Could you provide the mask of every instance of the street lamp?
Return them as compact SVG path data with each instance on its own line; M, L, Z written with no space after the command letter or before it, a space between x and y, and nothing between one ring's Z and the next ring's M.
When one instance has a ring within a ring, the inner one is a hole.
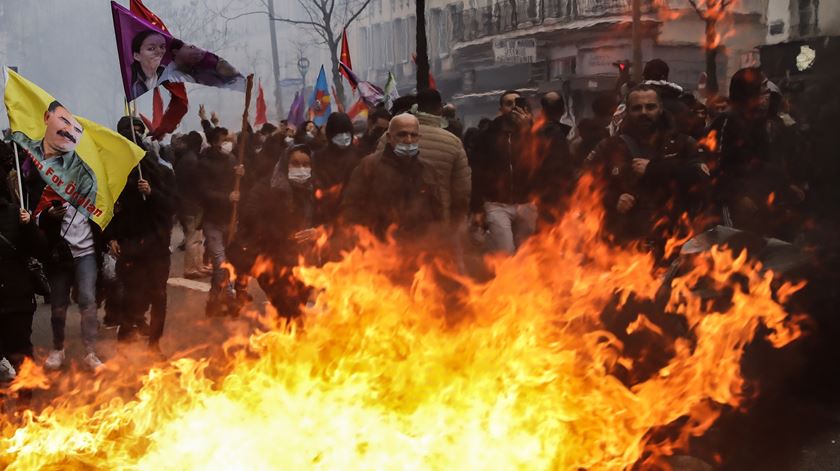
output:
M306 77L308 70L310 66L310 62L306 57L302 57L298 59L297 66L302 78L302 87L303 93L305 93L306 85Z

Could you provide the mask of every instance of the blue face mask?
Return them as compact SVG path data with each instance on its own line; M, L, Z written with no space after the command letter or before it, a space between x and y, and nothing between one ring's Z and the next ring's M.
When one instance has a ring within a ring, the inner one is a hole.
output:
M408 144L404 144L400 143L402 144L397 144L394 148L394 152L397 156L404 157L415 157L419 152L419 143Z

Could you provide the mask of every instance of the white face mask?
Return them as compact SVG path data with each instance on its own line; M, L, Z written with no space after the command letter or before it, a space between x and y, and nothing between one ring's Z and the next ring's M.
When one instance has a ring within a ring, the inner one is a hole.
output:
M419 144L416 143L412 144L397 144L394 149L394 153L398 156L403 157L412 157L416 156L419 152Z
M314 139L315 137L315 133L313 131L309 131L306 133L306 137L310 139Z
M284 140L287 145L290 145L294 143L294 138L290 136L286 136Z
M233 142L229 141L226 141L222 143L221 148L224 152L228 153L232 153L234 147Z
M289 169L288 178L291 182L303 183L307 181L311 178L311 167L295 167Z
M349 147L352 143L352 134L348 132L349 133L341 133L337 134L332 138L332 142L338 147L343 149Z

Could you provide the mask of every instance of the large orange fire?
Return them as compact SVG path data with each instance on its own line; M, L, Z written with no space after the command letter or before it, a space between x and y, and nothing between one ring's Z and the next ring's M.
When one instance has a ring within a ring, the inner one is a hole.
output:
M302 329L263 331L228 342L226 358L182 359L150 369L139 378L102 375L82 387L70 382L50 386L65 389L51 406L4 424L0 441L0 466L9 469L503 469L625 469L687 449L688 438L705 433L725 406L738 407L746 401L739 360L760 324L768 327L772 344L781 348L799 335L797 323L770 294L772 277L743 256L718 249L696 259L690 273L674 280L667 309L685 328L676 334L647 315L633 314L623 332L609 332L602 313L631 300L653 300L661 280L650 256L604 243L597 235L603 215L588 177L572 198L571 210L554 226L533 239L512 258L490 260L494 276L485 283L457 277L428 255L407 255L403 247L366 238L338 263L297 269L300 277L319 290L317 300ZM729 287L735 274L742 280L724 311L716 311L690 289L703 277L707 289ZM622 340L637 335L647 339L641 353L630 354ZM37 368L20 376L30 384L45 386ZM787 284L775 291L781 302L797 288Z

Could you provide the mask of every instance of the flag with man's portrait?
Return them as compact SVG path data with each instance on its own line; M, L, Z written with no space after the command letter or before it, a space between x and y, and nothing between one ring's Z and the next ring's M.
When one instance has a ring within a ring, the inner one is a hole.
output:
M4 100L10 123L13 141L23 149L24 155L20 156L23 173L38 172L56 197L63 199L102 228L106 227L114 215L114 205L125 186L129 174L146 153L142 149L113 130L73 114L41 88L9 69L5 69L5 83Z

